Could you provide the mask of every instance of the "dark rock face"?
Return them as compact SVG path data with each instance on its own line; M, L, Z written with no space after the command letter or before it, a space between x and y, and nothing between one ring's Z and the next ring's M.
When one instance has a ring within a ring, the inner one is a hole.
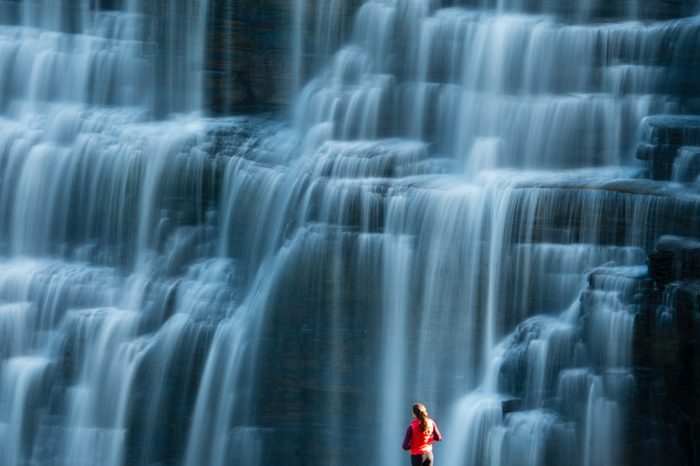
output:
M688 239L672 236L663 236L658 242L654 251L650 254L649 261L649 270L650 274L655 281L658 287L662 289L671 282L686 279L695 279L700 278L700 242L695 240Z
M258 2L231 2L215 0L211 6L211 20L207 45L207 57L205 85L207 89L208 107L213 114L231 113L234 109L250 111L265 104L280 103L276 93L283 92L288 85L289 54L284 45L289 39L290 32L287 25L290 13L283 3L270 1L263 5Z
M634 362L638 392L630 418L630 456L633 464L667 464L694 465L700 458L700 345L698 338L700 331L700 242L665 235L658 243L656 249L649 255L649 271L658 286L642 294L635 327Z
M700 144L700 116L692 115L653 115L642 120L643 140L637 147L637 158L648 162L650 178L656 180L669 180L672 176L674 162L679 155L680 149L684 146L692 146Z
M233 2L224 0L212 0L207 42L206 76L205 81L206 106L213 115L274 110L291 103L293 88L293 46L294 2L279 0L246 0ZM322 22L336 17L335 23L329 23L333 28L333 40L339 44L346 42L354 10L361 1L326 2L322 0L307 0L303 14L301 76L303 83L317 71L327 57L323 50L318 50L314 43L316 34L324 29ZM331 11L326 3L333 5L337 11ZM326 49L335 50L332 44L326 44Z
M641 143L637 146L636 157L648 163L649 169L649 178L656 180L671 180L673 164L677 156L680 146L667 144L657 145L645 143Z
M658 145L662 144L675 145L700 143L700 116L692 115L654 115L644 119L642 123L648 142Z

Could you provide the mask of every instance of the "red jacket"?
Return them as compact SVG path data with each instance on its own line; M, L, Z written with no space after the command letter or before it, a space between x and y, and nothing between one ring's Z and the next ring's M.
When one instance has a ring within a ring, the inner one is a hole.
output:
M408 427L402 446L404 450L410 450L411 455L420 455L432 451L432 442L437 441L442 441L442 437L435 422L431 419L428 419L428 428L426 433L421 432L420 420L414 419Z

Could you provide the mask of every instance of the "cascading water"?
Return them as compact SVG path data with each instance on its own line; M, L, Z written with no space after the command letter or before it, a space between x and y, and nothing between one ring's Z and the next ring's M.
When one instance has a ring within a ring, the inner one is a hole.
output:
M644 262L661 235L697 236L700 232L697 139L664 139L647 115L686 110L687 64L699 59L700 23L693 5L652 5L647 1L594 2L508 1L370 0L353 2L297 0L289 3L289 92L296 96L289 122L258 116L204 118L210 49L217 47L210 17L235 5L225 1L69 1L17 0L0 4L0 465L141 465L216 466L240 462L255 465L348 465L358 462L388 466L409 462L399 449L413 400L425 401L447 440L435 449L438 463L452 465L615 465L637 461L628 428L639 375L633 370L641 297L656 293ZM674 304L693 290L676 283L666 293L651 329L680 340ZM674 149L680 155L650 174L667 173L674 182L650 181L632 156L641 137L645 154Z

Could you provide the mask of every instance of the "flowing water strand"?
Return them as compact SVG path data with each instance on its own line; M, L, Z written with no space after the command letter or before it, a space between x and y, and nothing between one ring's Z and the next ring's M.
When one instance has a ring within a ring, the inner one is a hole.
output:
M76 365L82 365L77 384L67 390L67 416L65 432L65 461L75 464L92 464L119 465L123 460L126 441L126 407L136 367L136 354L129 340L135 336L139 322L139 313L111 308L75 311L71 311L65 322L67 341ZM103 357L106 351L114 356L108 365ZM104 403L105 399L114 400L113 403Z
M265 313L272 291L280 278L298 261L300 252L305 250L305 242L314 240L300 233L279 251L276 256L262 266L245 299L237 306L231 309L223 322L217 328L202 376L201 387L197 396L185 459L187 465L209 464L213 466L228 464L231 455L249 447L252 439L245 434L229 438L231 429L246 429L253 407L249 398L252 394L250 389L252 369L256 363L258 328L265 320ZM253 463L259 461L260 450L253 447L247 454L246 458Z
M307 0L294 0L293 5L293 16L292 25L293 29L292 36L292 66L293 70L291 94L295 100L301 88L304 74L304 62L303 58L305 53L305 40L304 42L306 8Z
M409 400L397 395L405 392L404 387L411 383L406 377L405 355L411 353L410 342L403 337L409 332L409 324L407 316L411 316L409 296L406 292L410 286L412 273L416 266L413 257L414 253L411 238L391 231L392 236L384 241L384 255L383 262L385 267L384 276L385 283L383 287L385 291L384 304L386 311L383 324L386 334L382 339L384 346L381 351L383 358L381 362L381 374L388 382L383 385L378 407L382 419L399 420L405 417ZM388 446L393 444L392 440L402 437L402 426L400 422L383 422L380 434L380 445L387 445L380 450L380 462L384 464L394 464L400 460L400 452ZM388 221L397 233L404 230L406 198L397 195L389 204Z
M700 148L691 146L689 147L684 147L678 150L678 155L673 163L671 179L674 181L681 182L697 182L697 179L700 174Z
M5 462L10 465L21 464L29 460L31 453L26 446L31 445L36 425L36 409L38 398L48 390L47 377L50 366L50 359L36 356L19 356L6 359L3 363L0 372L2 376L2 383L1 390L3 402L0 406L0 441L3 447Z

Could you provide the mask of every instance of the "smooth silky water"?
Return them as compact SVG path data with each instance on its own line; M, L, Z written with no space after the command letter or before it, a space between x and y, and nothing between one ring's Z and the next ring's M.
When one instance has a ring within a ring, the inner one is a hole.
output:
M0 1L0 454L0 465L279 465L347 465L361 462L381 466L408 464L400 446L412 401L425 401L447 440L436 448L437 464L509 466L555 464L592 466L624 464L626 403L635 381L631 373L634 309L629 300L654 240L681 227L675 212L700 212L700 199L681 184L696 178L696 150L687 148L674 167L674 184L644 181L632 155L644 116L678 111L672 64L699 43L700 19L640 21L637 1L610 9L592 0L567 10L555 2L484 1L380 0L359 1L351 23L340 17L341 1L290 0L290 93L295 96L288 121L256 117L205 118L205 50L212 6L206 1L19 1ZM674 52L661 47L670 40L678 45ZM613 20L599 21L600 10Z

